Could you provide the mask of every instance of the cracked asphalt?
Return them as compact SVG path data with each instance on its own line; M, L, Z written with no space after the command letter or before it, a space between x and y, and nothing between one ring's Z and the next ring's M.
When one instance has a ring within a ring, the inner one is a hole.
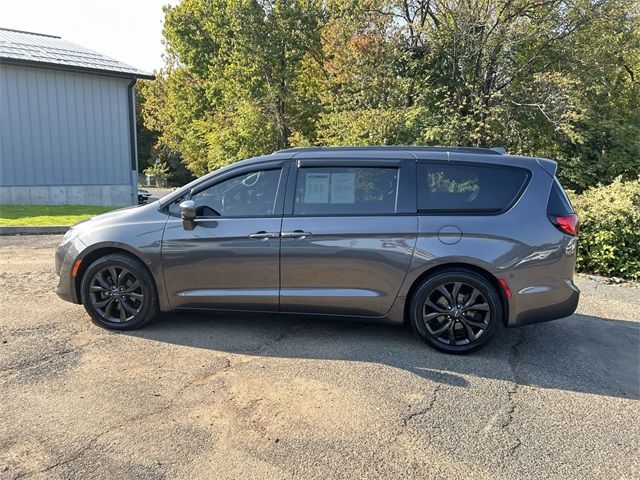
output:
M582 275L577 282L583 293L577 313L568 319L500 332L487 348L466 357L447 356L429 349L407 328L338 322L297 317L169 313L142 330L115 334L92 326L82 307L63 302L52 293L57 280L53 270L53 250L60 236L0 237L0 478L17 478L241 478L246 479L413 478L576 478L640 478L640 288L632 285L607 285Z

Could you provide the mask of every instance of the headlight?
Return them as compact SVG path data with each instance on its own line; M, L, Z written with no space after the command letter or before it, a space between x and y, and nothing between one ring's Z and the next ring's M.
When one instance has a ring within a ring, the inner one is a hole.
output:
M55 270L57 275L60 275L61 268L68 251L71 242L74 240L77 235L77 231L71 227L64 235L61 241L58 245L56 249L55 256Z
M64 235L59 245L59 247L63 247L67 244L71 242L76 240L76 239L80 234L81 233L81 229L79 229L74 226L69 229Z
M77 230L72 227L64 234L64 235L60 243L61 245L66 243L73 238L77 234Z

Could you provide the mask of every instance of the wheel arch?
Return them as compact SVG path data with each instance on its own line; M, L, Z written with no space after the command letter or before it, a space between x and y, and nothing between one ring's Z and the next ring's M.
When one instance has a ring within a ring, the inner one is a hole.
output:
M489 282L495 289L501 301L502 309L502 322L504 326L507 326L509 315L509 305L503 289L500 284L497 277L487 270L479 266L472 264L460 262L450 262L434 266L425 270L414 280L409 289L405 299L404 312L404 318L409 318L411 301L420 285L428 278L445 271L458 270L466 270L471 271L481 276Z
M153 280L158 297L162 296L158 281L142 255L138 252L128 248L119 245L109 244L98 245L92 246L90 250L83 252L77 272L74 279L74 286L76 297L80 302L81 294L80 290L83 276L86 271L91 264L98 259L110 254L123 254L134 258L140 262L148 272Z

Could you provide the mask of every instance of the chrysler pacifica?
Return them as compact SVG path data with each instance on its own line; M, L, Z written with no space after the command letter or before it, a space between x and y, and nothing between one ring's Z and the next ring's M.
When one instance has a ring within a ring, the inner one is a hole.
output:
M506 155L489 149L429 147L296 148L238 162L202 177L158 201L97 216L70 229L56 251L57 293L64 300L83 304L92 320L102 327L120 330L139 328L162 311L196 309L317 315L400 324L408 320L420 337L432 347L450 353L465 353L483 346L501 326L512 327L569 316L576 308L580 292L572 282L576 259L578 219L555 175L557 164L551 160Z

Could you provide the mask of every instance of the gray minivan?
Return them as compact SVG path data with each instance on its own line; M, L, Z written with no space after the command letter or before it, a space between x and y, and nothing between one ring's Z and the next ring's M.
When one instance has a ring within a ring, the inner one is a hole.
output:
M197 309L317 315L401 324L408 319L419 336L432 347L450 353L470 352L484 345L501 325L512 327L564 317L575 312L580 293L572 281L576 259L578 219L555 175L557 164L551 160L506 155L489 149L430 147L295 148L238 162L209 174L153 203L103 214L74 226L64 237L56 252L56 270L60 278L57 293L62 299L83 304L93 321L104 328L123 330L141 327L161 311Z

